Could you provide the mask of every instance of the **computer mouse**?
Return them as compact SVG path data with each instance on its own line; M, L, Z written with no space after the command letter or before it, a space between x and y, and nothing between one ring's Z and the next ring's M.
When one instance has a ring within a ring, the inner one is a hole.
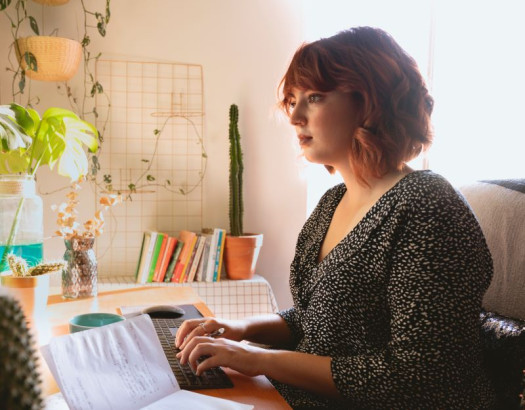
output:
M153 305L145 308L140 311L144 314L148 314L151 318L178 318L182 317L185 313L184 309L178 306L174 305Z

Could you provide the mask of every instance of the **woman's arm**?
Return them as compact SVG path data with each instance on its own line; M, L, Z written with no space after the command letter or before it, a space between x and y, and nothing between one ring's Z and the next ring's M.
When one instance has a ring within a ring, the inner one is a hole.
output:
M177 356L184 365L188 360L198 375L209 368L219 366L228 367L249 376L264 375L284 383L292 385L313 392L327 396L339 396L332 377L331 368L331 358L328 357L290 351L266 349L226 339L214 339L210 337L197 336L193 338ZM203 356L210 356L198 365L197 360Z
M193 338L211 334L221 328L225 329L221 337L237 341L246 340L256 343L269 345L277 347L283 347L291 344L293 338L289 327L284 319L280 316L276 314L256 316L241 320L227 320L215 318L192 319L184 322L177 332L175 344L180 350L184 349Z

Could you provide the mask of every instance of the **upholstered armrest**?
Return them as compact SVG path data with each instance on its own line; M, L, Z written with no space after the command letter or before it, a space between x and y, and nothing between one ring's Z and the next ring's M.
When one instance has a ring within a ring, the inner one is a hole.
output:
M520 393L523 393L523 371L525 368L525 321L513 319L491 312L482 311L481 316L485 365L489 372L494 383L498 398L498 408L503 409L520 409Z

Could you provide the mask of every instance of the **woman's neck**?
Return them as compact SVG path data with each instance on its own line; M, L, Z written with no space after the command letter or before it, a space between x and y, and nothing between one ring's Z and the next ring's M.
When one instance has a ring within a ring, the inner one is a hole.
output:
M365 205L377 202L378 199L394 186L404 177L414 170L405 165L401 170L395 170L391 171L379 178L368 178L367 181L368 185L363 184L362 182L358 180L353 172L349 171L341 174L349 195L345 195L343 200L347 201L348 206L354 209L358 209Z

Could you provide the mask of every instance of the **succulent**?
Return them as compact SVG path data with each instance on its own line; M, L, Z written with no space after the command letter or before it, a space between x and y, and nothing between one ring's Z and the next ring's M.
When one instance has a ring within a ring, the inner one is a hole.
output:
M2 368L0 372L0 407L11 410L28 409L43 409L43 404L40 387L40 381L36 366L36 359L33 342L27 327L24 315L18 302L10 296L5 294L0 294L0 342L0 364Z
M27 263L24 259L13 254L9 254L7 258L11 272L16 277L23 277L36 276L61 270L66 267L67 263L63 260L57 261L43 262L33 267L29 268Z
M230 225L230 234L233 236L239 236L243 235L243 213L244 209L243 202L243 159L240 141L240 134L238 128L238 122L239 114L237 105L233 104L230 107L229 116L230 120L229 127L230 155L230 173L229 177L230 193L229 213Z

